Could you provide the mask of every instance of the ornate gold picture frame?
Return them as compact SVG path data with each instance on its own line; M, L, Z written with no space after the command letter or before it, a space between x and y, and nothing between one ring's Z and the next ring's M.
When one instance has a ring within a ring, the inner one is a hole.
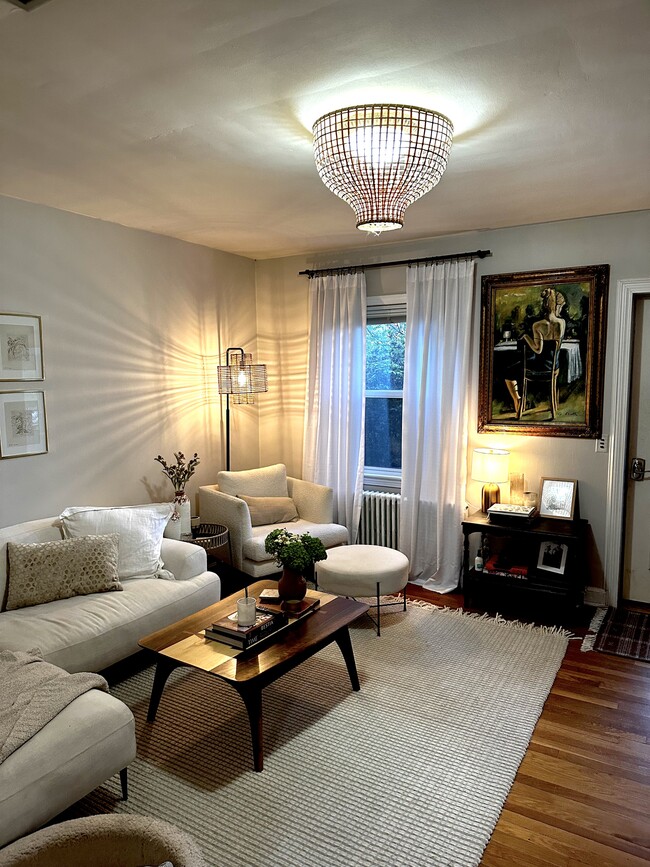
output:
M478 432L507 432L545 436L600 438L602 429L602 410L609 264L591 266L482 276Z

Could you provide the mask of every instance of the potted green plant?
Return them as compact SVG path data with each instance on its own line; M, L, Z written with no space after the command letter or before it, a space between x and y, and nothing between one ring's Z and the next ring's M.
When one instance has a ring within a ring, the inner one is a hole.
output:
M303 599L306 593L306 581L303 573L316 562L327 558L327 552L321 540L307 533L301 534L290 533L286 528L272 530L265 539L265 550L275 556L277 567L283 567L283 573L278 583L278 591L281 598L287 603L298 602Z

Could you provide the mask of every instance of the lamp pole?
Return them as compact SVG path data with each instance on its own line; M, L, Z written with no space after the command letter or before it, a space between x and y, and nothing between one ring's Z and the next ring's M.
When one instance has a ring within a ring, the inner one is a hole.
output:
M230 472L231 464L231 449L230 445L231 441L230 432L230 409L229 404L230 392L226 392L226 470ZM240 367L244 364L245 357L243 348L236 347L226 349L226 367L230 369L230 353L238 353L240 357Z

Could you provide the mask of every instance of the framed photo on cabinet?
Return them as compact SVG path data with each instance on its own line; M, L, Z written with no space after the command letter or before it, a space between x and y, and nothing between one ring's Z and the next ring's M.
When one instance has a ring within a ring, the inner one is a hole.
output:
M546 518L554 518L568 520L573 520L575 516L578 484L577 480L542 478L540 484L540 493L539 516Z
M551 540L543 541L540 545L537 566L538 569L559 574L564 574L566 565L568 550L568 545Z
M12 458L46 453L48 449L44 396L44 392L0 392L0 458Z
M28 381L43 380L42 337L41 318L38 316L7 313L0 313L0 381L8 382L13 381Z

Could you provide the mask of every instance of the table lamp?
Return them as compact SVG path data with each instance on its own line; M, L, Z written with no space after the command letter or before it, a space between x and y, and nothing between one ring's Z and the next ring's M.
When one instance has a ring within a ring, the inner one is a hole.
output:
M482 490L482 510L485 514L491 505L500 502L500 492L499 483L504 483L508 481L509 452L505 450L484 448L478 448L473 450L471 478L485 483Z

